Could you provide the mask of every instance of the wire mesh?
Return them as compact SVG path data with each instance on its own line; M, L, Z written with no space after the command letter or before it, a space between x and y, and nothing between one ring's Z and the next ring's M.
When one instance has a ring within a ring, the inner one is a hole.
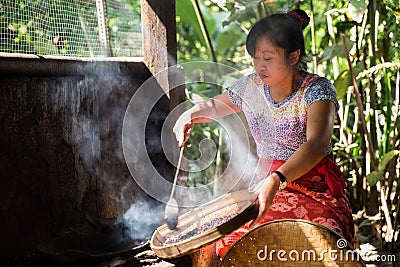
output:
M0 52L46 55L53 55L87 57L109 56L107 48L111 51L111 56L124 56L133 57L142 55L141 44L141 33L140 0L103 0L104 12L106 25L107 43L101 42L99 35L99 16L98 7L95 0L0 0Z
M115 56L142 56L142 37L141 28L142 30L140 12L141 9L140 4L140 0L127 1L125 0L112 0L114 1L107 0L107 13L110 36L110 43L112 54ZM132 15L136 14L136 16Z

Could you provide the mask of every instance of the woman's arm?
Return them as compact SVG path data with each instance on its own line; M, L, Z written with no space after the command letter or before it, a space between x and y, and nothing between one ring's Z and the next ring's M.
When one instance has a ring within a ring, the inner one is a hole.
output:
M335 111L335 107L334 103L328 100L321 100L310 105L307 110L307 130L306 128L307 141L299 147L296 151L278 170L286 177L288 182L299 178L313 168L326 154L331 140L334 122ZM259 207L259 213L257 218L252 222L251 226L253 226L264 218L270 206L271 206L279 184L279 177L274 173L269 176L266 181L260 189L258 193Z
M179 148L189 139L192 129L194 123L205 123L210 122L222 117L235 113L242 111L230 101L227 90L226 92L204 101L195 105L191 108L183 113L178 119L173 128L173 131L178 141Z
M290 157L286 163L281 166L278 170L284 174L289 182L302 176L314 167L326 154L331 140L334 123L335 112L335 105L330 100L322 100L311 104L307 110L307 127L306 131L307 141L297 149L295 153Z

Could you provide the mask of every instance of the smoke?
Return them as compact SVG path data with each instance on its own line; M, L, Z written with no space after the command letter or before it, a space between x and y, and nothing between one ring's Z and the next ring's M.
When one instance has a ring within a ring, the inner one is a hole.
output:
M47 97L43 97L44 105L45 119L50 121L50 127L56 127L62 131L62 136L54 137L56 142L63 142L69 150L62 153L68 152L69 157L60 159L70 164L74 172L67 174L71 180L64 179L59 181L61 184L57 189L63 198L73 200L80 204L83 212L89 212L101 218L120 218L125 210L129 208L134 197L143 198L144 194L131 178L125 162L122 145L121 134L125 111L131 97L137 85L137 79L132 77L131 68L127 63L122 62L103 61L99 59L89 63L74 64L69 70L75 77L71 78L52 80L47 81L48 86L43 86ZM48 135L52 138L53 133L49 131Z
M148 202L140 201L135 201L131 206L124 214L121 220L121 222L125 224L126 227L128 227L128 233L133 240L138 240L149 239L156 228L163 223L164 213L163 205L152 204Z

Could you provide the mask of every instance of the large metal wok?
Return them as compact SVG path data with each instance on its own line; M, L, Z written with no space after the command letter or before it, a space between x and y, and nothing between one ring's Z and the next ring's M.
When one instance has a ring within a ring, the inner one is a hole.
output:
M149 237L144 239L132 239L126 232L126 225L115 223L109 223L95 227L95 229L87 225L80 225L63 235L59 237L36 244L38 251L46 258L52 261L64 264L71 264L79 262L95 262L102 261L118 257L125 257L134 255L145 250L149 249ZM158 226L154 226L154 229Z

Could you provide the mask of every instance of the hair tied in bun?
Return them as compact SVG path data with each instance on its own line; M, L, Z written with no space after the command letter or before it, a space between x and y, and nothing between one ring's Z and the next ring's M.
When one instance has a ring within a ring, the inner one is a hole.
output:
M294 17L298 20L298 23L300 31L302 31L307 25L305 20L300 14L295 11L289 11L288 10L287 15Z

